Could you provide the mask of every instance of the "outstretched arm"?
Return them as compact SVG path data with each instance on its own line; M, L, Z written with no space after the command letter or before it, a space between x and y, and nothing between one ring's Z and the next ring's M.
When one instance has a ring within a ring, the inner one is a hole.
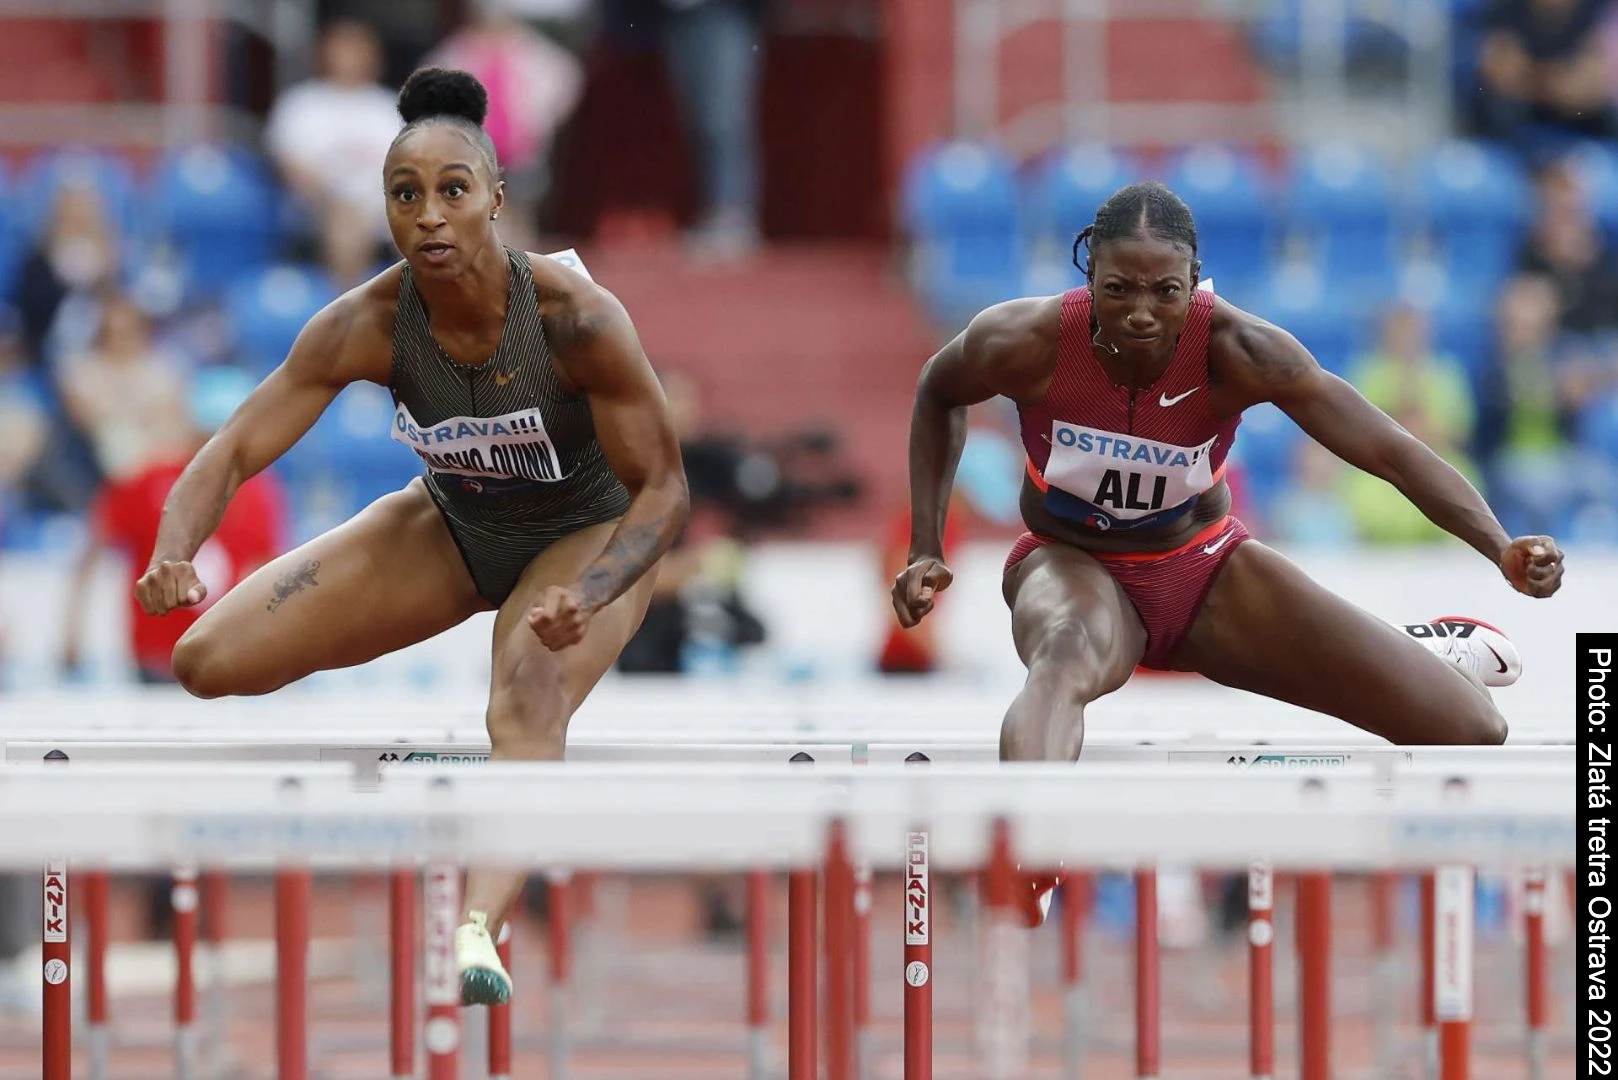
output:
M198 604L206 595L206 585L196 580L189 561L218 527L230 500L240 485L281 457L313 424L345 385L371 374L366 368L370 359L361 342L364 313L361 299L352 293L336 301L314 317L301 332L286 360L270 374L195 455L167 496L148 569L137 584L137 595L148 614L162 614L176 607Z
M1244 382L1253 400L1271 400L1316 441L1348 463L1393 485L1434 524L1459 538L1499 566L1512 585L1530 596L1549 596L1560 587L1562 555L1549 536L1511 539L1474 486L1444 459L1362 396L1351 384L1321 368L1309 352L1286 331L1246 315L1232 331L1237 355L1225 369Z
M1031 344L1037 337L1031 332L1040 300L1017 300L993 307L978 315L966 329L925 363L918 381L911 421L909 451L911 530L907 569L896 578L892 591L895 610L902 627L912 627L932 609L934 594L948 587L953 577L943 561L943 533L955 475L967 433L967 408L1002 393L1018 397L1027 383L1040 381L1038 350Z
M664 394L625 309L609 292L586 283L545 299L547 334L562 369L572 383L588 396L597 438L607 462L632 495L629 507L600 555L582 572L570 598L549 591L530 615L530 623L550 648L562 648L581 639L590 614L612 602L655 565L684 527L690 513L686 477Z

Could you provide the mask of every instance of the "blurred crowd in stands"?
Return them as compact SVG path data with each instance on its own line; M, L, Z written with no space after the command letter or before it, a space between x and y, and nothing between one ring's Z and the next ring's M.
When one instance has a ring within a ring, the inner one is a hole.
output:
M307 77L285 86L266 113L261 145L188 145L140 162L72 147L30 155L0 177L0 550L78 550L84 568L109 549L138 564L148 556L163 496L183 462L283 354L319 306L391 261L378 176L397 124L393 83L418 63L442 63L474 70L491 90L490 132L502 158L513 212L501 218L507 243L542 250L555 153L585 90L588 49L605 35L661 50L704 201L683 239L693 260L747 261L760 249L758 100L764 0L479 0L442 41L412 39L414 4L352 2L329 9ZM1138 156L1105 146L1062 147L1033 162L1014 161L990 143L948 143L915 159L898 194L916 291L944 339L987 303L1080 283L1067 258L1073 234L1115 188L1143 175L1163 176L1197 212L1206 271L1219 293L1293 331L1316 355L1482 485L1512 532L1552 532L1571 543L1618 543L1618 144L1614 140L1618 29L1609 0L1456 0L1455 136L1399 161L1333 140L1284 149L1201 145ZM780 483L784 461L817 453L832 435L745 446L705 427L690 380L666 371L702 513L666 573L666 588L624 668L660 672L723 664L765 630L738 599L742 540L823 500L855 497L853 479L814 490ZM391 404L381 387L354 386L252 490L205 555L215 597L272 553L336 523L415 473L418 463L387 437ZM1243 423L1232 476L1242 510L1268 538L1295 545L1428 542L1436 532L1392 490L1323 454L1275 410L1255 409ZM993 526L1015 529L1020 460L1014 416L1000 402L975 411L959 484L963 509ZM886 645L880 668L929 670L927 651L900 637ZM885 566L903 555L904 522L888 521L880 537ZM73 593L63 662L74 665L84 598ZM134 648L142 674L163 677L161 640ZM1281 49L1274 19L1257 28L1256 51Z

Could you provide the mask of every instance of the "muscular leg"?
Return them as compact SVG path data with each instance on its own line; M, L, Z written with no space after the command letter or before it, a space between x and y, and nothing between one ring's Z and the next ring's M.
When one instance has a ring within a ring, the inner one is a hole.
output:
M418 478L401 491L383 496L347 522L265 565L217 601L181 638L173 654L175 675L185 688L199 697L266 694L317 671L353 666L433 636L490 607L478 594L438 510Z
M1395 628L1322 588L1282 555L1251 540L1231 553L1174 664L1222 683L1332 715L1397 744L1495 744L1505 741L1506 723L1481 686Z
M1007 573L1002 589L1012 610L1014 643L1029 672L1024 687L1008 710L1001 729L1000 758L1009 761L1076 761L1082 747L1085 705L1124 685L1145 651L1146 633L1136 612L1120 586L1100 563L1079 549L1051 543L1035 550Z
M592 617L583 642L553 654L527 626L525 615L547 585L573 585L583 569L601 552L616 523L606 523L582 530L553 544L533 560L495 618L492 676L487 722L494 760L560 760L563 756L566 731L571 715L613 663L641 623L655 583L655 571L644 576L622 596ZM465 910L483 912L495 937L527 875L522 871L471 870L467 876Z

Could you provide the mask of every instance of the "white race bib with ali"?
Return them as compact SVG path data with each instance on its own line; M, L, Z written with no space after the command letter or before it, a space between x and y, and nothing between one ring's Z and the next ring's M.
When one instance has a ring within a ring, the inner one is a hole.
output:
M1045 481L1120 520L1133 520L1176 506L1214 486L1210 458L1217 436L1199 447L1185 447L1053 421L1050 456L1043 473Z
M430 428L419 425L402 402L396 408L390 437L414 450L433 472L471 477L544 482L553 482L563 479L559 460L536 407L490 418L452 417Z

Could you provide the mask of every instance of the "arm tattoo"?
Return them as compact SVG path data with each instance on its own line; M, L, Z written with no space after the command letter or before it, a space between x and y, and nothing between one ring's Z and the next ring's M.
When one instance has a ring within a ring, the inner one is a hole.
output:
M1248 327L1243 329L1238 338L1242 350L1247 356L1261 383L1273 389L1284 386L1306 375L1312 366L1307 353L1296 347L1292 347L1271 328Z
M301 566L281 577L274 585L274 596L265 609L272 614L289 598L309 587L318 586L317 573L321 565L319 560L306 560Z
M552 345L559 350L581 349L591 347L603 328L604 320L598 315L581 313L573 296L560 291L546 289L541 291L540 300L544 313L543 320L546 333Z
M581 598L592 608L599 609L619 596L652 566L664 550L671 523L669 514L663 514L649 522L637 524L624 523L610 538L603 552L579 579Z

